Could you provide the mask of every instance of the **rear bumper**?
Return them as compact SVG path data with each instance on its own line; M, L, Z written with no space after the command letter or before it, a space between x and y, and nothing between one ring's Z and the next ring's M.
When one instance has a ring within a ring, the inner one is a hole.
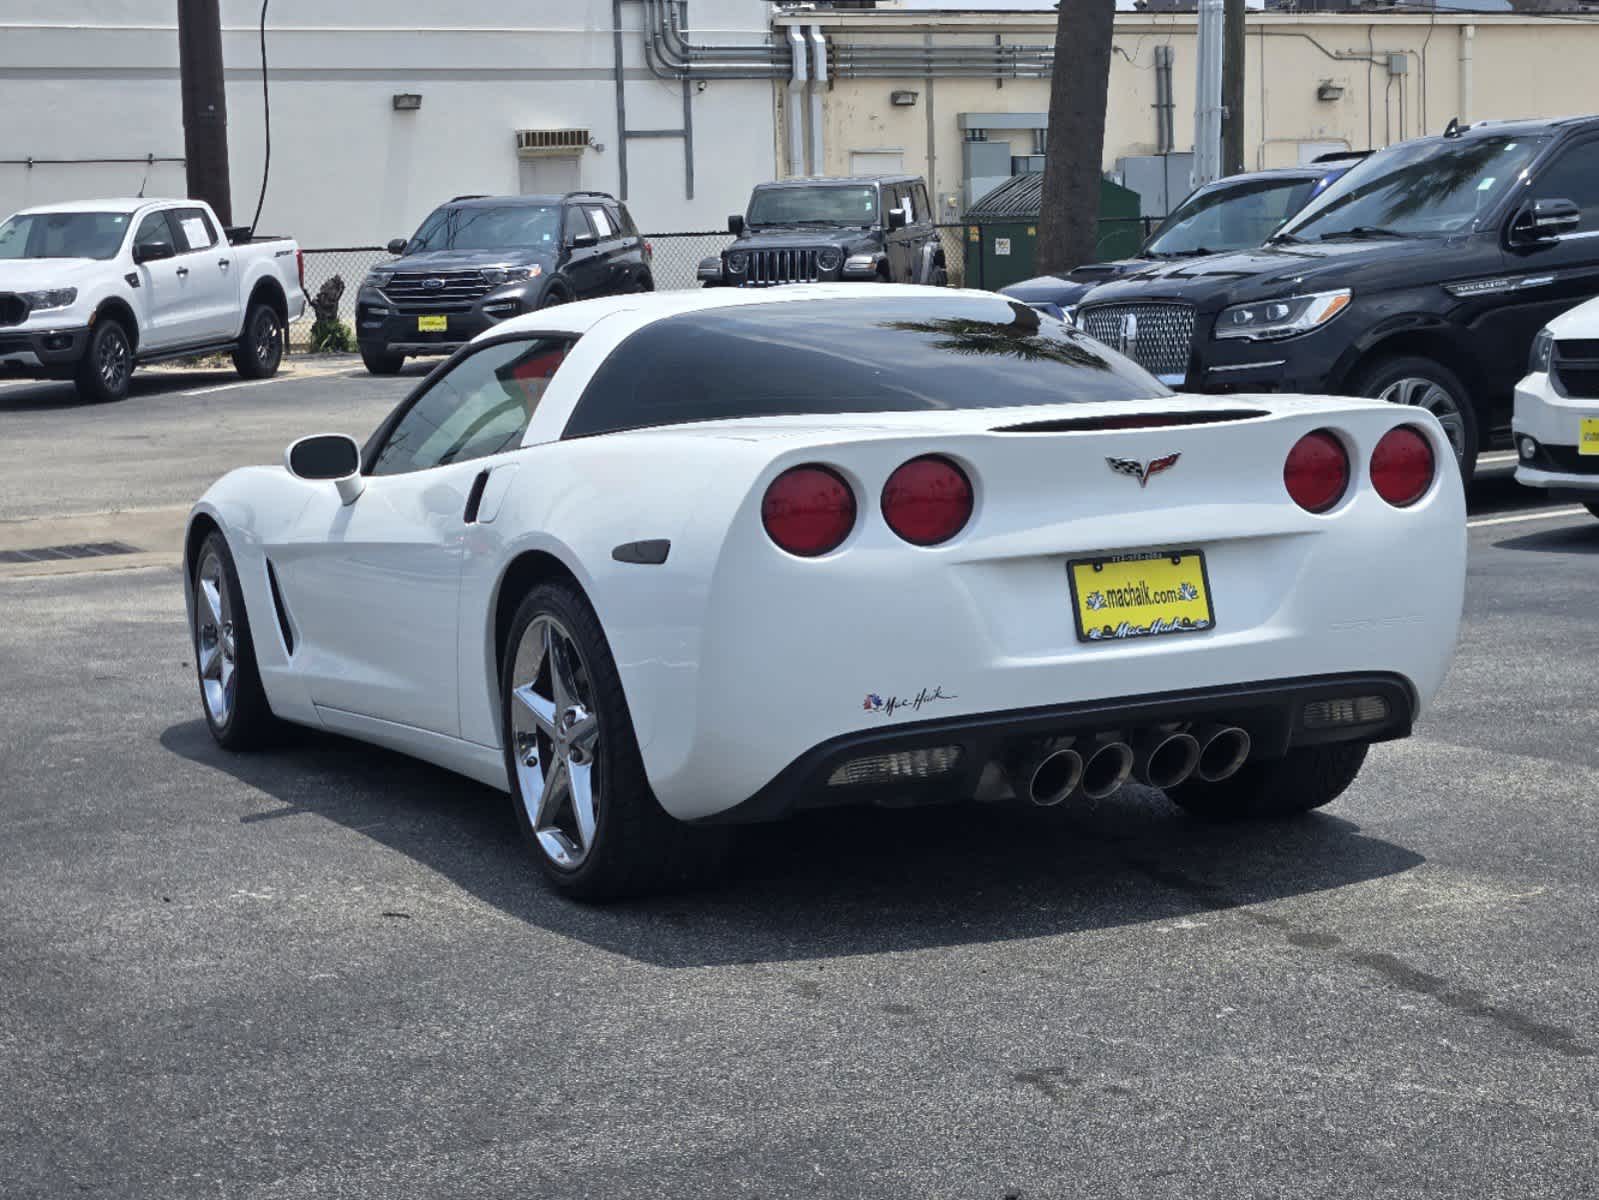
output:
M1043 738L1090 738L1111 733L1130 741L1136 731L1173 723L1213 723L1242 726L1251 736L1251 759L1276 759L1295 748L1346 741L1380 742L1409 736L1419 704L1411 681L1392 673L1354 673L1262 682L1048 707L960 716L850 733L828 740L795 759L755 795L737 806L704 819L709 824L762 822L784 818L796 810L871 802L888 794L901 798L975 795L984 767L1018 746ZM956 768L943 775L891 787L830 783L836 771L847 764L869 756L958 746ZM1388 714L1379 720L1312 728L1305 725L1305 707L1315 702L1381 696Z
M69 374L85 355L90 332L87 326L19 331L0 330L0 374L43 375Z

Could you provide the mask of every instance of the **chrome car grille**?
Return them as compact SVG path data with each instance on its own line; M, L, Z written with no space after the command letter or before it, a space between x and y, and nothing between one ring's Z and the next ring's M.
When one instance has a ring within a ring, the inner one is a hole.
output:
M817 281L820 276L818 261L821 249L767 249L747 251L750 264L742 282L742 286L768 286L787 283Z
M434 312L464 311L492 289L479 270L452 272L398 272L382 290L391 302L401 309Z
M1076 319L1078 326L1091 337L1128 356L1151 373L1166 380L1186 378L1194 334L1195 314L1191 305L1168 302L1134 302L1106 304L1080 309Z
M26 319L28 312L28 305L19 295L0 293L0 326L17 325L22 323Z

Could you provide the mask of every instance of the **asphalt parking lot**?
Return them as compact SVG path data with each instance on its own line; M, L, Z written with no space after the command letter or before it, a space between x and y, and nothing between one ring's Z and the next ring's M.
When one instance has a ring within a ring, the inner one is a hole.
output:
M0 1189L5 1197L663 1197L1568 1197L1599 1194L1599 705L1596 701L1599 520L1517 488L1499 462L1473 488L1467 613L1459 655L1446 688L1412 740L1375 749L1356 787L1324 812L1285 825L1218 829L1195 824L1150 791L1075 810L840 813L743 833L737 865L715 890L607 908L579 908L541 888L502 795L382 751L311 733L275 752L238 758L214 749L199 714L175 555L183 511L217 474L246 462L274 461L297 434L336 429L363 437L415 380L367 378L353 360L297 360L281 379L243 386L228 371L147 373L122 405L83 407L62 387L0 383L0 550L115 540L133 552L98 559L0 563Z

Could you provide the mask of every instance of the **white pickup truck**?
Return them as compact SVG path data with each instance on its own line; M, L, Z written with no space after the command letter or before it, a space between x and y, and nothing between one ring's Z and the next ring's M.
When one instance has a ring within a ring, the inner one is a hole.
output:
M229 352L244 378L262 378L275 374L282 360L287 326L304 313L303 257L294 241L286 238L258 238L223 229L210 207L199 201L138 198L62 204L24 210L0 222L0 377L74 379L84 397L105 402L124 398L135 365L199 354Z

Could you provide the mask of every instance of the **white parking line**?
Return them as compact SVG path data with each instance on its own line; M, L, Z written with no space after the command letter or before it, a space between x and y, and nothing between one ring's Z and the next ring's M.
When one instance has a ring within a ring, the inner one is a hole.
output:
M240 381L198 389L189 390L178 393L181 397L190 397L204 395L243 388L263 385L276 381L272 378L258 380Z
M1572 516L1588 514L1584 507L1563 507L1563 508L1539 510L1527 513L1467 521L1468 528L1482 527L1541 520L1557 519Z

